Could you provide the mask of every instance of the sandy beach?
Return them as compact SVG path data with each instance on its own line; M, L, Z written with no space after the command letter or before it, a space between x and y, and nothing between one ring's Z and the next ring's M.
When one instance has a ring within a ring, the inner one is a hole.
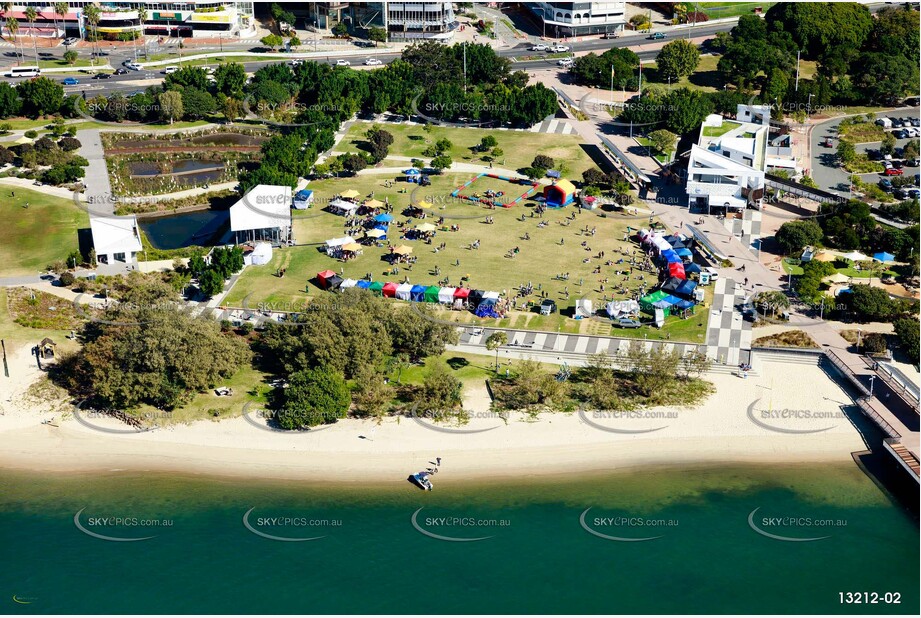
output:
M657 408L644 415L609 412L545 413L535 419L523 414L512 415L507 422L490 412L483 386L471 388L466 401L473 418L465 426L435 425L427 420L402 417L381 422L348 420L317 430L292 435L267 429L255 407L244 416L222 421L168 426L142 433L127 433L127 426L111 419L82 415L85 425L68 413L57 427L41 423L71 409L67 406L53 408L26 393L41 373L36 369L4 382L0 405L0 468L61 473L132 471L164 471L261 479L293 479L336 482L404 482L408 474L430 466L439 456L444 462L436 481L606 471L640 466L734 462L768 462L851 461L851 453L866 449L861 437L840 409L853 403L846 393L817 366L763 362L758 375L744 379L728 374L709 374L717 390L702 406L690 409Z

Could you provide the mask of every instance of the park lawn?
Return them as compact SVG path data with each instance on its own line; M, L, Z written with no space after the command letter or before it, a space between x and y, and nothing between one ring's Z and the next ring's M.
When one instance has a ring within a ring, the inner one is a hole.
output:
M75 68L99 66L91 62L91 59L85 58L77 58L73 64L61 59L43 60L39 60L38 65L41 68L54 68L73 67ZM53 73L56 75L59 73Z
M9 311L8 292L7 288L0 287L0 338L5 342L7 355L12 355L19 346L29 344L35 345L46 337L53 339L58 345L58 353L72 352L79 348L77 344L65 337L70 334L70 330L60 330L48 328L34 328L26 327L16 323ZM10 367L11 372L17 369ZM67 303L63 299L61 303Z
M672 158L674 151L670 151L666 154L656 150L650 139L640 136L635 138L639 144L647 147L654 158L661 164L667 164Z
M698 2L696 3L685 3L697 7L711 19L720 19L750 14L754 14L754 8L759 7L765 12L777 2Z
M498 145L505 153L492 164L496 167L515 170L529 166L536 155L543 154L553 158L564 177L579 179L583 171L595 165L582 148L580 136L537 133L516 130L500 131L489 129L442 127L433 126L430 131L424 131L421 125L409 125L379 124L394 136L394 142L390 147L390 154L413 158L428 159L422 152L441 138L448 138L454 144L448 153L454 162L461 162L488 165L481 157L487 154L471 150L485 135L491 135L497 139ZM360 122L353 124L336 148L338 152L355 152L362 150L366 133L373 123Z
M78 229L89 227L88 215L70 200L51 196L28 189L3 186L0 190L0 218L4 223L0 228L0 276L35 275L57 260L64 260L70 252L78 249Z
M857 278L867 279L875 277L884 277L888 276L893 277L897 277L901 274L888 267L882 265L878 268L858 270L851 266L844 268L838 268L837 271L850 277Z
M701 56L698 66L692 74L671 82L670 87L675 88L685 88L707 92L714 92L722 88L725 83L717 71L719 56L707 54ZM649 64L643 63L643 85L656 84L668 87L669 81L659 76L655 62Z
M803 274L803 269L798 259L784 258L781 263L784 272L788 274L792 274L794 276L799 276Z
M427 373L437 365L445 366L452 375L465 384L470 382L484 380L495 376L495 355L480 355L448 351L439 356L428 357L421 363L412 365L401 372L394 370L388 374L392 382L395 383L399 374L401 384L421 385Z

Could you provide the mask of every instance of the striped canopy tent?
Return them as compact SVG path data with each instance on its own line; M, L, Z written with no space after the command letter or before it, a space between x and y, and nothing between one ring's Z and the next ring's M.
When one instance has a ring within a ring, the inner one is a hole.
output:
M384 283L380 282L372 282L368 289L376 294L381 295L384 287Z
M437 303L439 299L440 288L436 286L429 286L424 293L424 302Z
M395 295L396 299L408 301L411 300L411 293L413 286L407 283L400 285L396 290Z
M397 283L389 282L383 285L382 292L383 296L390 298L394 298L396 296L396 292L399 286Z
M414 285L411 290L411 300L417 302L424 302L425 296L426 286L420 285Z

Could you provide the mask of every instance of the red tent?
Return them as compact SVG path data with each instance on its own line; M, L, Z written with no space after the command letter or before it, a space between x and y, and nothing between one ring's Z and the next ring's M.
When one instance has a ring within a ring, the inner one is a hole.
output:
M683 264L675 262L676 263L669 263L668 267L669 271L669 277L675 277L681 279L685 279L687 278L685 273Z
M332 277L336 276L335 272L331 270L327 270L317 273L317 278L320 284L323 289L328 289L328 280Z
M395 297L397 289L399 287L397 283L389 282L384 285L382 290L383 296L393 298Z
M456 289L454 293L454 297L457 301L457 299L466 300L470 293L470 289L461 287Z

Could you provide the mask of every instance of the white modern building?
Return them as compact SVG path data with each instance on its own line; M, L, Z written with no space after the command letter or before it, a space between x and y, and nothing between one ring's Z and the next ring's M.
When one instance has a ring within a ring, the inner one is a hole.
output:
M564 37L599 34L621 31L626 23L626 1L613 1L611 2L530 2L524 4L542 24L542 33L551 37Z
M97 262L101 264L114 265L120 262L126 264L134 264L137 260L137 253L143 250L136 215L118 217L114 216L90 216L90 223L93 246L97 257Z
M740 210L749 207L760 209L765 189L765 173L780 168L796 173L796 163L790 143L790 135L784 135L771 139L770 134L770 106L739 104L735 121L716 114L709 115L702 124L698 143L692 146L689 158L686 189L690 206L705 207L709 210Z
M439 39L450 39L459 25L454 12L452 2L417 2L315 2L285 5L295 16L302 17L308 27L320 30L329 30L339 23L343 23L353 32L372 27L380 27L386 29L391 40L406 40L430 38Z
M289 186L258 185L247 193L230 208L230 228L234 235L235 244L239 244L246 241L267 241L276 244L285 244L292 240L291 232L292 228L292 190Z
M95 34L101 39L116 40L128 40L139 35L185 37L210 37L233 36L254 31L254 3L250 1L191 0L182 2L142 2L131 0L93 2L84 1L66 2L67 10L58 14L52 2L13 2L10 10L2 12L4 19L12 17L18 21L19 36L29 35L53 37L66 36L86 37ZM86 14L86 7L94 4L99 8L99 24L91 25ZM36 9L37 17L33 24L28 21L25 11L30 5Z

